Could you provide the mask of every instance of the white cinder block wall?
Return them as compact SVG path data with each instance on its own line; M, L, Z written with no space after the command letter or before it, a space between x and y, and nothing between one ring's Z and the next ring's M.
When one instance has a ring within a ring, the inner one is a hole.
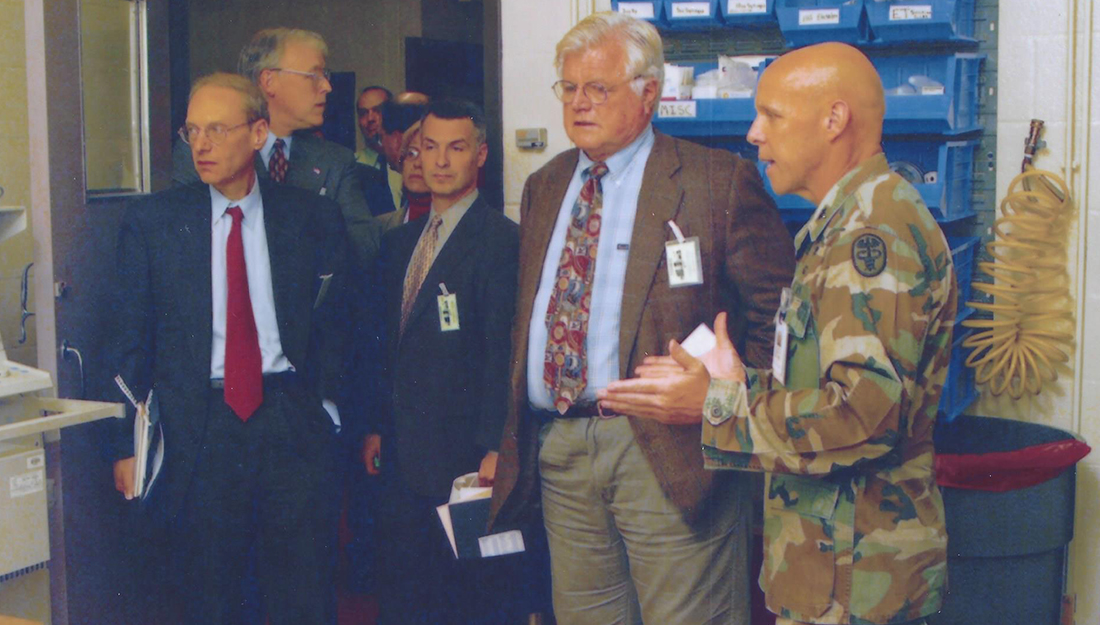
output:
M1073 280L1080 320L1076 353L1061 379L1035 398L1016 401L984 395L972 412L1027 420L1079 432L1092 444L1100 447L1100 356L1100 279L1100 253L1087 254L1086 240L1100 241L1100 11L1092 9L1093 0L1000 0L999 37L997 184L999 200L1018 169L1030 119L1039 118L1047 122L1047 150L1037 159L1038 166L1066 175L1067 163L1076 166L1070 182L1077 197L1076 230L1072 232L1068 268ZM610 0L543 0L535 11L524 2L502 2L503 90L503 122L505 142L505 198L507 214L517 219L523 184L529 174L570 145L561 126L560 107L549 90L556 77L552 66L554 45L567 29L592 11L610 9ZM1077 594L1077 625L1100 625L1100 537L1100 526L1092 521L1100 512L1100 450L1079 464L1076 537L1071 546L1069 592ZM539 152L518 151L513 139L516 128L541 128L548 130L548 146Z

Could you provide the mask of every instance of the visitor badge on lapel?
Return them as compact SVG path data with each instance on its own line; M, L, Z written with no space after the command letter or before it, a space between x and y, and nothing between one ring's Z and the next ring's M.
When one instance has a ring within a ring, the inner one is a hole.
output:
M460 328L456 294L449 293L444 283L439 283L441 294L437 296L437 302L441 332L458 331Z
M781 292L780 304L775 316L775 337L772 364L772 374L774 379L784 386L787 361L789 332L786 316L792 293L790 288L786 287Z
M686 239L681 231L674 221L668 220L668 225L676 237L676 241L666 241L666 264L669 276L669 283L671 287L678 287L699 285L703 284L703 276L699 238L695 236Z

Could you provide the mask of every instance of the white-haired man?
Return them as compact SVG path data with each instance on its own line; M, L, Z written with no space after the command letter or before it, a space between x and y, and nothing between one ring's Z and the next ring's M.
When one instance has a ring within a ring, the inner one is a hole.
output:
M645 356L663 353L670 339L681 339L720 310L732 312L737 342L749 359L764 364L771 350L774 312L793 271L792 242L753 165L730 153L701 147L654 132L650 123L660 94L663 75L662 43L656 30L644 21L605 12L588 17L566 34L557 47L555 93L562 102L565 131L578 148L561 153L527 180L521 204L521 244L510 403L494 490L493 525L502 527L526 522L541 504L550 547L555 615L559 623L748 623L747 541L749 522L746 478L705 472L699 450L699 426L673 427L623 414L598 414L595 391L629 374Z
M257 154L254 165L257 175L309 191L334 200L339 204L352 245L361 267L369 267L377 250L378 235L362 191L354 153L345 147L315 136L311 131L322 124L327 96L332 90L326 63L328 48L322 36L312 31L284 28L259 30L239 53L237 71L258 86L266 98L271 121L267 140ZM187 144L178 141L174 150L173 179L180 184L188 184L199 180Z

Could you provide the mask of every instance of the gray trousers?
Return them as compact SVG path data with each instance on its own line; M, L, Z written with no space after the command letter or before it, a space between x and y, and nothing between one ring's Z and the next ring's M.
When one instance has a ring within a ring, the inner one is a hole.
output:
M542 426L539 465L542 478L543 515L550 548L554 612L559 625L600 625L649 623L655 625L749 624L748 541L751 521L747 479L724 480L712 495L711 510L698 524L688 525L675 505L665 496L635 439L627 417L578 419L557 419Z

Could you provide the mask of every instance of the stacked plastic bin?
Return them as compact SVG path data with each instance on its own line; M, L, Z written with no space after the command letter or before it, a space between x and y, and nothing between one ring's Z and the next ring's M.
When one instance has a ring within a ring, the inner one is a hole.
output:
M973 312L966 304L979 239L967 235L975 211L972 204L975 152L983 131L979 117L980 91L979 86L984 56L974 53L974 0L654 0L650 2L613 2L613 9L649 19L665 32L699 31L701 38L714 37L717 29L728 29L732 38L738 29L776 29L788 49L826 41L841 41L858 46L869 56L879 73L886 93L883 148L892 168L913 184L948 236L959 287L959 321ZM660 131L728 149L755 160L757 150L744 140L755 114L752 97L661 102L655 124ZM972 371L964 366L963 326L957 325L948 382L941 405L942 419L953 420L977 398ZM761 166L764 182L793 233L812 215L814 207L798 196L775 196ZM714 62L693 63L696 75L717 66Z

